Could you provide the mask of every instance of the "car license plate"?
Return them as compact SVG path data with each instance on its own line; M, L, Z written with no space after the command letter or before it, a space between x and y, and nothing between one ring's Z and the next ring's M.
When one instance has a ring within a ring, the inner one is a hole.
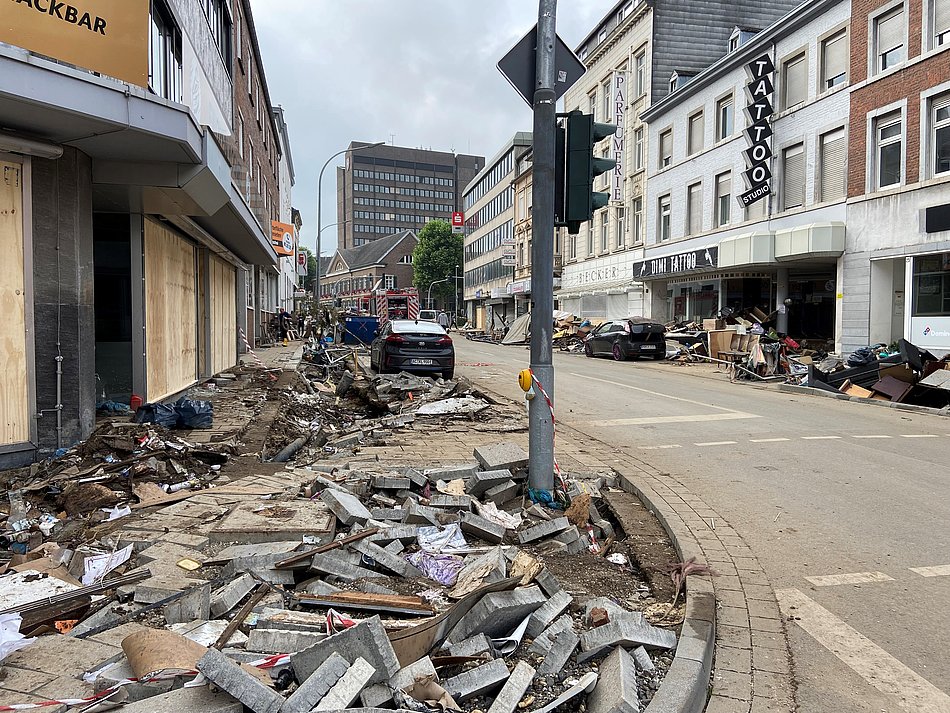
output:
M641 350L656 350L656 345L641 345Z
M417 358L415 359L410 359L410 364L420 366L431 366L435 365L435 360L431 359L421 359Z

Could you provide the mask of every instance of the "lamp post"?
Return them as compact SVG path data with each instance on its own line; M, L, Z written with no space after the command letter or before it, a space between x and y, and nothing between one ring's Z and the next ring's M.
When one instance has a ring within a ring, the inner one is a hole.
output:
M320 309L320 300L321 294L320 290L321 274L320 264L321 252L321 241L322 229L321 225L322 213L322 180L324 172L333 159L349 151L358 151L377 147L385 144L385 142L377 142L369 145L356 147L352 149L348 148L341 150L329 157L321 169L318 180L317 223L316 251L317 263L317 269L316 278L314 284L314 292L318 313Z
M448 282L452 278L448 277L441 280L433 281L430 285L427 292L426 304L429 309L432 307L431 302L431 293L432 287L436 284L444 283Z
M454 317L455 325L458 326L459 292L458 281L460 278L459 272L460 266L456 264L453 284L455 295L455 304Z

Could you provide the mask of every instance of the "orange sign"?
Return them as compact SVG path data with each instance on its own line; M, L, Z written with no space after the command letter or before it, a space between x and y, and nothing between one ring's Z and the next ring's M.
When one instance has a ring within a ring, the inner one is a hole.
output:
M7 0L0 16L0 41L51 57L143 87L148 86L148 56L149 0Z
M294 225L283 223L276 221L272 221L272 245L278 256L293 256L295 252Z

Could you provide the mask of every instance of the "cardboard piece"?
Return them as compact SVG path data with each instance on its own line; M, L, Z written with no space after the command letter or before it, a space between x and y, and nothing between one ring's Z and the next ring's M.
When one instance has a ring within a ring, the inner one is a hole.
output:
M160 672L175 673L183 673L196 672L198 660L207 652L207 648L179 634L168 630L149 629L128 635L122 640L121 646L137 679L143 679Z

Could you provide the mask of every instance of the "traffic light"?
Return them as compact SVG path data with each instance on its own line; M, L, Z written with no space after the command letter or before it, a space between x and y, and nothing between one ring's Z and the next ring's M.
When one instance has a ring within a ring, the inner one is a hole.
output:
M595 210L605 207L609 201L609 193L594 191L593 184L595 178L613 169L616 165L616 160L594 156L593 151L595 144L617 132L616 125L593 122L593 116L574 111L568 114L565 128L558 128L558 154L556 158L557 179L561 181L563 199L556 201L556 225L566 226L571 234L579 232L581 224L591 220Z

